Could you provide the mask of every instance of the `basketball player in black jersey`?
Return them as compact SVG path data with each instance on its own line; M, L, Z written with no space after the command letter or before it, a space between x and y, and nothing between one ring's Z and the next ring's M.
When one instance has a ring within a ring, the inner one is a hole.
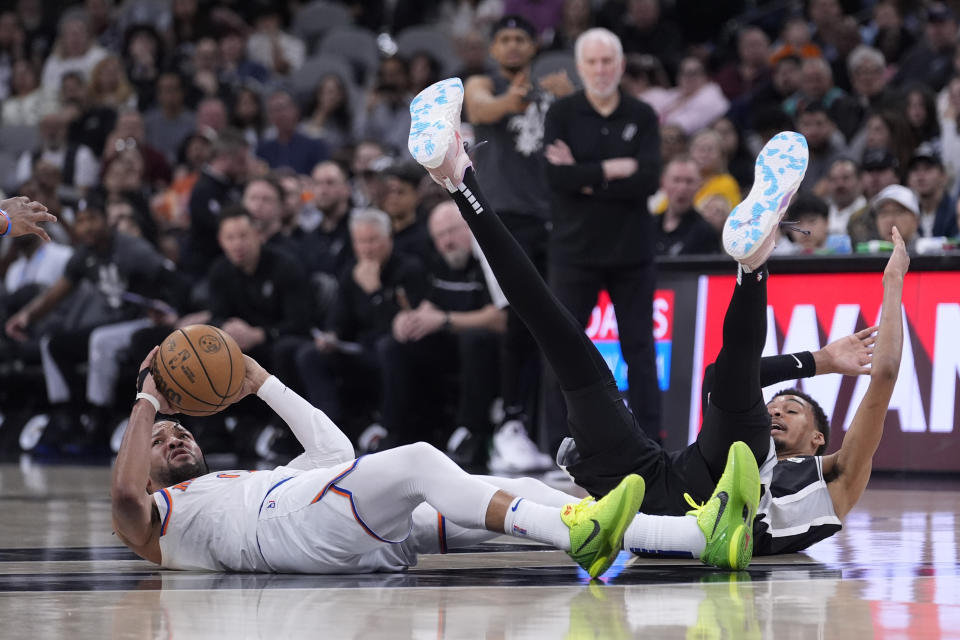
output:
M807 163L806 140L791 131L773 137L757 159L757 182L745 201L731 213L725 232L725 249L739 262L738 279L723 325L723 346L712 371L714 380L698 440L681 451L669 452L644 434L622 401L612 374L579 325L554 297L484 197L459 135L459 109L463 95L456 82L445 81L440 90L429 87L412 102L413 122L409 146L412 154L451 194L475 236L510 303L529 328L560 380L568 410L568 423L575 446L561 447L557 460L591 495L602 496L629 472L641 475L648 485L642 511L652 514L679 515L686 512L685 492L699 503L709 497L724 468L726 452L735 440L747 442L760 465L764 490L754 527L756 555L798 551L834 533L864 491L899 368L902 343L901 292L909 260L899 234L883 277L884 292L882 318L874 341L867 330L834 347L834 354L848 349L865 357L849 372L856 373L869 359L871 383L839 451L823 458L815 455L826 442L825 420L814 400L797 391L780 395L767 406L763 403L762 386L786 379L776 362L760 363L766 332L766 260L772 251L777 226L804 175ZM815 355L797 354L813 373L825 373Z

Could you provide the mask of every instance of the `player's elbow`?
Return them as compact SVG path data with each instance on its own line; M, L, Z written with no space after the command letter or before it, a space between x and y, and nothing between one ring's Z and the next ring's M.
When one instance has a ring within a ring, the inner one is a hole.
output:
M875 357L871 366L871 380L880 383L894 384L898 376L900 364L900 359L897 357L884 357Z

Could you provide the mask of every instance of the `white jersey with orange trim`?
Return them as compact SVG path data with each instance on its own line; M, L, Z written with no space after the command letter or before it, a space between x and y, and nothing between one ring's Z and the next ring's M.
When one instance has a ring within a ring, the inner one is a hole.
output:
M356 470L361 458L328 468L302 470L283 465L269 471L224 471L213 473L166 488L153 494L161 520L161 566L173 569L252 572L323 573L352 573L401 570L417 563L417 539L422 539L436 528L436 512L427 507L419 510L409 525L418 532L401 540L385 540L370 529L358 513L353 494L336 484ZM385 490L373 483L369 490Z
M164 489L153 494L161 520L160 546L162 555L161 566L174 569L229 571L272 571L263 556L257 534L258 524L278 486L296 481L309 484L318 493L347 467L349 463L326 469L301 470L283 466L263 471L234 470L211 473Z

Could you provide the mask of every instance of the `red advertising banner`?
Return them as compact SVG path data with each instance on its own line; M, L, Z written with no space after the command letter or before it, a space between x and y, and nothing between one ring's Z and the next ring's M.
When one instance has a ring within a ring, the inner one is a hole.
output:
M613 304L606 290L599 292L597 303L592 311L586 330L587 336L592 340L611 370L621 391L627 389L627 367L620 350L618 327ZM654 291L653 310L653 327L659 388L663 391L669 390L670 377L671 351L673 336L674 312L674 291L670 289L658 289Z
M956 409L960 375L960 272L924 272L908 274L903 291L904 343L900 373L889 408L883 440L875 460L875 468L944 471L960 470L960 457L956 454L960 439L960 413ZM767 337L764 356L820 349L825 344L878 322L883 292L881 274L836 274L773 275L768 283ZM722 323L736 279L731 276L702 276L700 280L695 355L691 393L690 440L695 437L700 421L700 389L704 368L717 357L722 341ZM839 445L869 384L869 376L848 377L832 374L778 385L764 390L767 399L780 388L797 386L817 399L832 422L832 451Z

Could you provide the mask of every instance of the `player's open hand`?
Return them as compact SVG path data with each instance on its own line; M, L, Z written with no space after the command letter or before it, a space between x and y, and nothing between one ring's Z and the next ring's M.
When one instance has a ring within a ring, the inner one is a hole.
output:
M251 394L255 395L263 384L271 375L253 358L245 354L243 357L245 365L245 374L242 386L241 391L233 402L234 403Z
M57 220L56 216L47 211L47 207L39 202L31 201L24 195L0 201L0 208L7 214L11 227L9 235L15 237L30 234L34 234L49 242L50 238L44 229L40 227L40 223L53 222Z
M910 258L906 250L905 244L899 230L894 226L892 230L892 238L894 245L893 253L889 259L884 272L885 281L888 276L898 278L901 282L908 270L910 262Z
M872 326L832 342L814 354L818 375L824 373L838 373L852 376L869 374L876 338L877 326Z
M157 388L154 379L151 373L151 369L154 360L159 350L159 344L151 350L141 364L139 370L137 389L138 391L152 396L159 402L159 413L170 415L176 412L167 401L163 394Z

